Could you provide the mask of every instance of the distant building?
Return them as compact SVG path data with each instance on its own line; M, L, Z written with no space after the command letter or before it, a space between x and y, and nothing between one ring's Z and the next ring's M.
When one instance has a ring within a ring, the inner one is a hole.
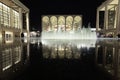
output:
M46 32L51 31L59 31L57 32L62 31L60 32L64 31L68 31L68 32L73 30L77 30L81 28L82 26L82 16L80 15L43 15L42 18L42 31L48 31Z
M120 1L118 0L107 0L101 4L97 9L97 18L96 27L96 31L100 34L105 37L117 37L117 36L120 32Z
M5 38L14 37L12 38L16 37L20 37L22 32L24 35L24 36L29 37L29 9L18 0L0 0L0 38Z
M31 31L30 33L30 37L40 37L40 31Z

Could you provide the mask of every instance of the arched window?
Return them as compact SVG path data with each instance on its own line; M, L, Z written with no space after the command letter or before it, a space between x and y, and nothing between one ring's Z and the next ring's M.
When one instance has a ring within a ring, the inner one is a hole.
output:
M42 30L45 31L49 31L50 26L49 21L49 17L48 16L44 16L42 19Z
M51 25L52 30L55 31L57 30L57 17L56 16L52 16L50 19Z
M61 30L59 31L64 31L65 29L65 17L63 16L59 16L58 19L58 31Z
M73 22L73 17L72 16L68 16L66 19L66 31L68 31L72 30Z
M81 28L82 24L81 26L81 17L79 16L75 16L73 26L74 30L78 30L76 29Z

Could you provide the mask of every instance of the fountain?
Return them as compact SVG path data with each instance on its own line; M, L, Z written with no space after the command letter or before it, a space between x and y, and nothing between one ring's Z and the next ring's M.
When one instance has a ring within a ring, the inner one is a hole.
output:
M74 29L70 31L63 31L61 27L59 26L57 31L42 31L41 39L97 39L96 33L97 32L90 30L93 29L88 26L88 28L82 27L84 28L79 28L79 26L77 30L74 30Z

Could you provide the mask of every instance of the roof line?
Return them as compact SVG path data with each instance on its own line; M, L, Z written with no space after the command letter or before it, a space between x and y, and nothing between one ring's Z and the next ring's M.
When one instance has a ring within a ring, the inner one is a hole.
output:
M18 0L12 0L13 2L22 8L27 12L29 12L29 9L22 3Z

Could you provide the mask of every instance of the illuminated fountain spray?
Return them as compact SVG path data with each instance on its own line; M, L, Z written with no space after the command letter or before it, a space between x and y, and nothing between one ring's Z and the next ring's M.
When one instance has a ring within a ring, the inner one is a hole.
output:
M74 30L74 29L68 32L69 31L63 31L61 26L59 26L57 31L43 31L41 37L41 39L97 39L96 32L93 30L92 29L88 24L88 28L82 27L81 29L79 26L77 30Z
M42 18L42 28L41 39L94 39L98 38L96 36L96 32L90 29L93 29L90 27L90 23L88 24L88 28L82 27L82 15L48 15L50 16L46 15L43 15Z
M65 26L65 25L60 24L62 25L56 25L56 26L55 30L51 30L49 26L49 28L46 29L48 30L43 30L41 34L42 34L41 37L41 39L97 39L96 32L96 30L91 30L94 28L91 28L90 23L89 23L87 28L86 28L83 26L82 28L80 23L79 26L76 28L72 27L71 29L66 31ZM66 26L68 26L67 24Z

